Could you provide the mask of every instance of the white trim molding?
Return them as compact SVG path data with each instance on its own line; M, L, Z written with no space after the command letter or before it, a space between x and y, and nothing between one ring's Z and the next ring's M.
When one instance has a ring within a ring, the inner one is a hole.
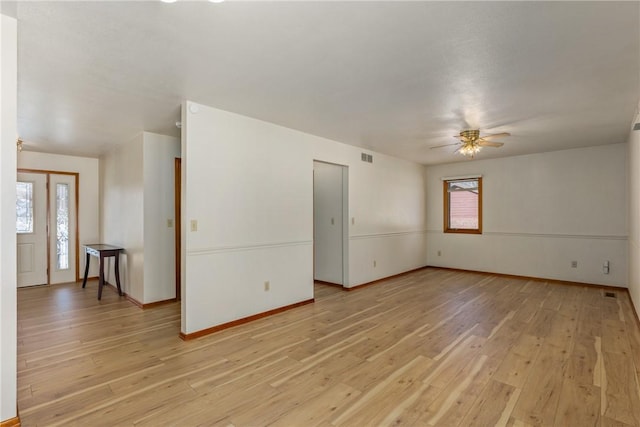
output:
M622 235L594 235L572 234L548 233L533 233L511 232L483 231L482 235L495 236L518 237L543 238L552 238L575 239L604 240L620 240L624 241L628 240L628 236ZM428 234L447 234L440 230L428 230Z
M425 230L420 230L418 231L395 232L391 233L381 233L371 234L355 235L349 236L349 240L356 240L367 239L382 238L395 237L413 235L423 235L429 232Z
M195 249L187 251L187 256L197 256L229 252L233 252L268 249L277 248L299 246L305 246L312 245L314 241L306 240L304 241L275 242L246 245L230 246L225 246Z

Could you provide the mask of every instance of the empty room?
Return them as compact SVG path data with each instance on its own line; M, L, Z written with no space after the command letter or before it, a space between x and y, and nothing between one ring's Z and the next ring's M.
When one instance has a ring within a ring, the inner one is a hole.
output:
M640 426L640 1L253 1L231 0L81 1L4 1L0 1L0 343L0 427L21 426L619 426Z

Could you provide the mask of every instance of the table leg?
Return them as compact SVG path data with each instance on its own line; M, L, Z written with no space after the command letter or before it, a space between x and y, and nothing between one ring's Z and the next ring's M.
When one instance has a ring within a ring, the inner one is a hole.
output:
M89 253L86 253L86 259L84 275L83 281L82 288L85 288L87 280L89 268L90 261L90 257L91 257Z
M119 252L116 252L115 257L115 272L117 287L119 295L122 296L123 294L121 289L119 269L119 260L120 256Z
M102 255L103 254L100 254L99 261L99 283L98 296L98 300L101 300L101 296L104 283L104 259Z

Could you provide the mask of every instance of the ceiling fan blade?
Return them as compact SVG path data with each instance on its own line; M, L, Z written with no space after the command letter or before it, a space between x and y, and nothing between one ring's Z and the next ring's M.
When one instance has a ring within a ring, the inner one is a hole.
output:
M479 146L484 147L501 147L505 144L503 143L480 140L479 139L478 144Z
M460 145L460 143L450 143L452 144L437 145L439 146L428 147L431 149L440 148L450 146L456 145Z
M511 134L507 132L501 132L503 133L492 134L481 137L480 140L492 139L494 138L510 136Z

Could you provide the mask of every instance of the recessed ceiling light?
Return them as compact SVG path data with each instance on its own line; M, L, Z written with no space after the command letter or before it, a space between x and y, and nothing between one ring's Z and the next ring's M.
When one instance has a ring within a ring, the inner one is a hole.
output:
M160 0L161 2L166 3L174 3L178 0Z
M209 2L214 3L221 3L225 1L226 0L208 0Z

